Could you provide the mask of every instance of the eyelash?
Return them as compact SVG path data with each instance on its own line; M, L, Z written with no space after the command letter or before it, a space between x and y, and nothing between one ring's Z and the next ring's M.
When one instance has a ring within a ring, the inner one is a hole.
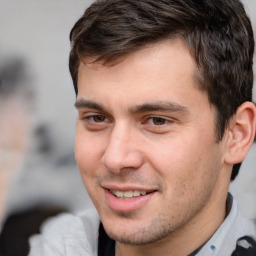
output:
M91 115L86 117L83 119L88 119L90 121L96 123L100 123L104 122L107 118L106 116L102 115ZM96 121L95 118L100 118L101 120L100 121ZM102 120L103 119L105 120Z
M160 126L166 125L166 124L171 122L171 121L167 119L160 116L152 116L154 117L149 117L147 120L148 124L149 123L151 124L149 125ZM153 122L155 121L159 121L157 122L162 121L163 123L161 124L157 124Z

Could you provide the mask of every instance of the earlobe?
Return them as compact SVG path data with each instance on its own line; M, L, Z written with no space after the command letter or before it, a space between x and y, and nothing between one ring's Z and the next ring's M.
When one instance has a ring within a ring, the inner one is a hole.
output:
M225 163L230 164L234 164L242 162L244 159L253 142L255 136L256 118L256 110L255 105L251 102L245 102L239 106L234 116L230 122L229 128L228 141L227 149L225 157Z

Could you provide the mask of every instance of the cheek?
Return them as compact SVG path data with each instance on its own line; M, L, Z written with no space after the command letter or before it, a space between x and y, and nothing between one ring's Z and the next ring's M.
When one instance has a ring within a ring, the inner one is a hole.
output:
M93 202L97 205L98 192L97 188L98 189L96 181L97 175L97 171L99 168L100 159L98 155L97 153L96 155L97 150L97 146L94 142L88 138L90 138L89 136L85 136L85 134L78 132L77 132L75 144L75 156L76 160L83 182L90 197Z
M102 153L104 148L104 141L98 136L93 136L87 132L80 126L78 126L77 129L75 143L75 158L81 173L83 177L91 175L95 175L100 166L101 162Z
M152 147L148 147L148 154L151 154L150 161L154 169L158 171L158 175L165 181L165 187L176 193L178 192L182 194L186 191L194 189L197 189L201 182L213 172L217 161L216 152L216 145L208 140L207 139L203 140L199 135L196 138L191 136L186 139L186 137L173 139L171 142L162 143L162 145L156 148Z
M82 176L87 174L93 168L91 167L94 160L93 153L93 152L95 148L90 141L90 140L86 139L89 137L82 133L83 132L77 131L76 135L75 146L75 158Z
M150 159L152 165L157 169L161 169L164 175L171 175L174 171L175 173L180 169L187 169L192 163L199 154L197 145L194 143L190 143L183 138L175 138L177 139L167 140L156 146L155 142L151 147L147 147L147 155L151 156L147 158Z

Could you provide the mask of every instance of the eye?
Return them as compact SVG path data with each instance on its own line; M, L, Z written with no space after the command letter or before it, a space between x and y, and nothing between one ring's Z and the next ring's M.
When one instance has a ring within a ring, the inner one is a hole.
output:
M160 126L165 124L169 122L167 119L160 117L152 117L148 119L148 123L153 125Z
M93 122L97 122L97 123L106 121L106 117L102 115L91 115L93 116L89 116L88 119Z
M89 130L90 131L98 131L106 129L111 123L111 121L108 117L108 116L96 113L92 113L91 112L84 114L80 119L83 123L85 128Z

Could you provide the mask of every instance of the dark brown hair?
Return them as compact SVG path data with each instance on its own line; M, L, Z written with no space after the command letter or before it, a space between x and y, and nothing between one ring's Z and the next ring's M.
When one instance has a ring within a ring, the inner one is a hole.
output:
M216 129L217 142L221 140L229 120L235 113L237 109L243 102L252 100L252 88L253 80L252 61L254 49L253 33L251 23L245 12L243 4L238 0L124 0L97 0L85 12L83 16L76 22L70 34L72 48L70 54L69 66L75 89L77 95L77 77L79 63L89 57L93 57L95 61L102 61L107 64L120 57L140 49L146 45L177 37L184 39L198 67L199 88L208 93L209 101L217 108ZM231 179L233 180L239 171L240 164L234 165Z

